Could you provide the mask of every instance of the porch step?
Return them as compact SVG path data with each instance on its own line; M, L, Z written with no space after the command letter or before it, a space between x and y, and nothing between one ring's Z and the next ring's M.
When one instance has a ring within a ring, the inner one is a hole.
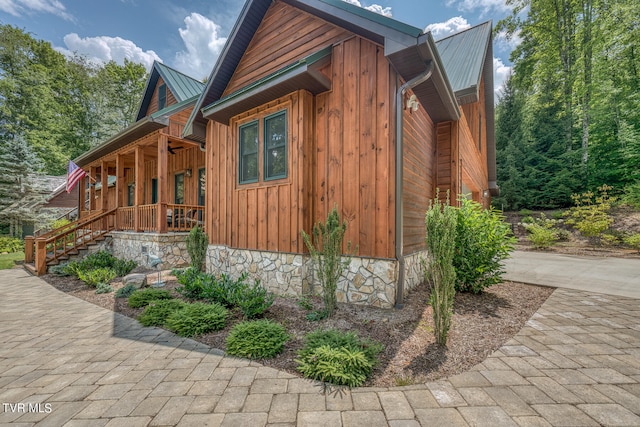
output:
M35 264L33 263L23 263L23 268L30 274L35 276L37 275L36 272Z

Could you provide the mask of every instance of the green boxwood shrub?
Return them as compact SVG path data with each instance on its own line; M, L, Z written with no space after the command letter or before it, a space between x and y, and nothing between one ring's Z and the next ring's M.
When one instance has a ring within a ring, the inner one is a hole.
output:
M165 323L167 328L181 336L190 337L225 328L227 314L227 310L222 306L218 304L209 304L196 302L188 305L170 314Z
M252 359L260 359L271 358L282 352L285 344L289 337L285 329L282 325L264 319L262 320L248 321L237 324L231 330L226 340L227 352L232 355Z
M78 278L86 284L91 287L96 287L98 284L103 283L107 284L116 277L116 272L111 268L102 267L89 270L82 270L78 271Z
M188 304L183 301L175 299L169 299L167 300L156 300L149 303L144 310L138 317L139 322L144 326L162 326L165 324L166 320L173 312L183 308Z
M377 362L378 355L382 350L382 346L378 343L368 340L361 340L355 333L335 330L318 331L310 332L305 337L305 346L298 352L297 368L305 377L338 385L346 385L352 387L361 385L370 375Z
M147 306L150 302L158 300L165 300L173 298L168 290L161 289L149 288L150 289L137 290L130 295L128 302L129 307L134 308L138 308L142 307Z

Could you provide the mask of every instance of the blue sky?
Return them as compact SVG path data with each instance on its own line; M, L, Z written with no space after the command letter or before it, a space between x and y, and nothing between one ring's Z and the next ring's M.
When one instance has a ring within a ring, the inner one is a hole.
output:
M242 7L244 0L101 0L0 0L0 22L22 28L37 38L49 41L57 50L69 54L77 52L97 61L114 60L121 64L125 58L150 66L155 59L199 79L207 77ZM504 0L344 0L417 27L431 30L436 39L491 19L495 24L510 12ZM494 70L497 89L509 72L509 54L517 40L508 41L498 36L494 43Z

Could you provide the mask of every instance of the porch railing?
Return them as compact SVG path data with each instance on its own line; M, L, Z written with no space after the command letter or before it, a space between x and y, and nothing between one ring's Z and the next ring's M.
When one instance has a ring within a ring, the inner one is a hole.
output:
M117 229L122 230L135 230L135 222L136 206L130 206L128 207L121 207L117 209L116 218Z
M150 205L142 205L138 206L138 229L142 231L154 231L156 228L157 206L155 203Z
M204 206L175 204L167 204L167 218L168 230L175 231L188 231L197 225L204 227Z

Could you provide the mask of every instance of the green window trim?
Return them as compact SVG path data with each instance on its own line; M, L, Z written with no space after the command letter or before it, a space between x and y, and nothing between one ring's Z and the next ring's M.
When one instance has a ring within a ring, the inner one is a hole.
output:
M287 178L287 142L288 138L287 131L287 120L286 109L263 118L264 129L263 148L263 175L265 181Z
M259 152L258 136L259 130L259 121L255 120L239 126L239 145L238 172L239 184L245 184L258 182L259 178L258 164Z

